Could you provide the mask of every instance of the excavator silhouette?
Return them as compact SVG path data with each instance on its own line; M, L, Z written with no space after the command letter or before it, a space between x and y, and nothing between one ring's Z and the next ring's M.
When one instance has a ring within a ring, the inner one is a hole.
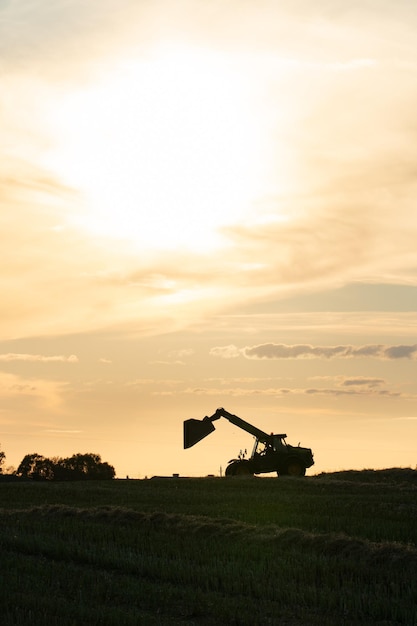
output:
M304 476L307 468L311 467L314 463L313 454L311 449L298 446L293 446L286 443L286 434L268 434L235 415L230 413L223 408L218 408L212 416L206 416L203 420L191 419L184 421L184 449L190 448L215 430L213 422L223 417L236 426L253 435L255 439L252 455L248 459L241 453L237 459L230 460L225 472L225 476L247 476L264 473L277 472L277 476Z

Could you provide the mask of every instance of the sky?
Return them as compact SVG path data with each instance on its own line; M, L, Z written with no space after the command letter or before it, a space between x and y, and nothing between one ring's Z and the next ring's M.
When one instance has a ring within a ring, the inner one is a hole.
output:
M118 477L142 478L157 475L207 476L223 474L228 461L252 446L252 436L223 420L216 422L216 431L191 449L183 450L183 420L211 415L220 406L268 432L286 433L288 443L312 448L316 463L307 473L367 468L416 467L417 405L417 123L417 7L414 1L265 0L0 0L0 243L3 259L0 286L0 442L8 467L17 467L25 454L36 453L49 457L94 452L114 466Z

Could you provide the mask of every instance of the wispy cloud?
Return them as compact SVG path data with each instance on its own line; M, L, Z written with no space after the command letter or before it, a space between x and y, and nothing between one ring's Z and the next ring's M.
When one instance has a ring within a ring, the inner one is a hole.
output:
M338 386L347 387L356 387L360 386L376 388L377 387L385 386L386 382L384 379L373 377L355 376L357 377L342 376L318 376L310 377L310 380L319 381L330 381L335 382Z
M315 376L308 380L320 383L316 386L290 385L284 386L279 378L227 378L219 379L215 378L203 380L201 385L192 385L188 379L136 381L130 386L148 387L152 384L154 388L150 393L154 396L166 396L177 397L185 395L229 397L271 397L284 398L288 396L320 396L324 397L355 396L365 396L399 398L409 398L414 396L407 393L401 392L381 378L360 376L338 376Z
M74 363L78 363L78 357L74 355L67 356L61 355L48 356L36 354L12 353L7 353L5 354L0 354L0 362L11 362L15 361L32 362L46 363L55 362Z
M46 429L45 432L50 434L63 435L80 434L84 431L80 430L68 429Z
M268 343L240 348L233 345L215 347L210 350L210 355L226 359L242 356L248 359L264 359L268 360L281 359L307 359L322 358L326 359L363 358L374 358L390 360L401 359L417 359L417 344L409 345L386 346L381 344L357 346L346 345L332 346L315 346L308 344L298 344L292 345Z
M192 387L188 388L183 391L168 391L154 392L154 395L174 395L178 394L227 397L241 397L264 396L273 397L302 396L321 396L325 397L354 396L368 396L398 398L410 396L397 391L386 389L380 389L369 386L352 386L352 388L319 388L321 387L305 388L298 387L290 388L250 388L232 387L228 388Z
M242 350L232 344L230 345L215 347L210 350L210 355L216 357L220 357L225 359L229 359L236 358L242 355Z
M0 397L3 402L13 403L9 406L14 406L13 401L20 405L23 400L27 403L27 411L39 408L57 411L63 403L63 395L68 386L66 382L49 380L38 378L30 378L2 372L0 372Z
M342 386L348 387L355 386L355 387L362 386L370 387L375 388L385 384L385 381L383 379L373 378L358 377L354 378L345 378L341 383Z

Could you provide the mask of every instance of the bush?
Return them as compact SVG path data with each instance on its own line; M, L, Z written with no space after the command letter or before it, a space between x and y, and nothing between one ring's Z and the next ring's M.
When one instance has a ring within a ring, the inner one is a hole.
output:
M46 458L36 453L25 455L16 472L18 476L38 480L109 480L115 478L115 468L106 462L102 462L100 455L90 453L82 454L78 453L68 458L55 457L51 459Z
M3 469L2 467L5 461L6 456L4 452L1 449L0 447L0 475L2 473Z

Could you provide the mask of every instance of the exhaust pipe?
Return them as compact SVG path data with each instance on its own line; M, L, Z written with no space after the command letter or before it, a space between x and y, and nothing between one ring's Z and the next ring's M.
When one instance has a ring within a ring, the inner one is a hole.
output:
M209 417L205 417L203 420L191 419L184 421L184 449L190 448L214 431L215 429Z

